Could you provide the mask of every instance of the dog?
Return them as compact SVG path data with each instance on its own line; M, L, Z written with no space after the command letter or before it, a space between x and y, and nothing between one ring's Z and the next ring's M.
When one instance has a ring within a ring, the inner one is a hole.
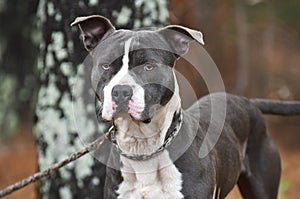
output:
M110 161L116 161L120 163L120 169L107 167L104 198L111 199L120 198L133 199L220 199L224 198L233 188L237 184L244 199L275 199L277 195L281 172L280 158L276 148L266 129L262 113L274 112L272 108L279 105L274 103L269 106L258 101L225 93L214 93L201 98L186 110L182 110L178 84L174 70L174 66L177 59L188 51L190 42L194 41L203 44L203 37L201 32L181 26L171 25L155 30L117 30L107 18L97 15L82 17L77 17L71 26L78 25L83 36L83 43L86 49L90 52L95 70L92 74L92 84L98 99L103 104L101 117L105 120L113 123L114 132L108 137L114 144L112 148L116 152L110 153ZM217 111L213 112L214 107L226 106L224 121L221 125L222 113ZM201 146L206 144L209 150L204 157L200 157ZM209 137L208 132L217 137L215 141Z

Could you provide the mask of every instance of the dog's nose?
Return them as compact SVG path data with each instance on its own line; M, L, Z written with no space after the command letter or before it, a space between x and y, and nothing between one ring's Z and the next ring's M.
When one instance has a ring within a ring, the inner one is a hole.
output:
M128 85L117 85L113 87L112 92L112 97L113 101L117 102L118 103L122 102L129 101L133 94L133 92L132 88Z

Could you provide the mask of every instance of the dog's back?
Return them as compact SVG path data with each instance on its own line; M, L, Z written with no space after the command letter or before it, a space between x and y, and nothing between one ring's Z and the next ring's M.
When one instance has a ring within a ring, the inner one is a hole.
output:
M243 97L222 93L215 93L204 97L199 100L186 111L188 115L192 115L195 117L199 117L200 131L198 136L202 143L199 149L201 154L201 148L205 145L211 145L206 147L212 150L207 154L214 157L214 164L209 166L215 167L217 171L216 176L216 183L220 190L220 198L225 197L235 184L237 182L244 198L276 198L279 183L281 166L278 153L266 130L262 114L258 107L248 99ZM210 127L211 125L213 130L211 132ZM220 110L224 110L223 114Z

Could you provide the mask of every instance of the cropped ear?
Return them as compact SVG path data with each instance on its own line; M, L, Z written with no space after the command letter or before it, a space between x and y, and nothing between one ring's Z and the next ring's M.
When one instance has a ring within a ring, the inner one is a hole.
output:
M105 34L107 32L110 30L115 30L115 29L111 22L106 18L102 16L98 15L90 15L92 16L77 17L71 24L71 26L78 25L80 29L83 36L83 41L85 48L89 51L93 50L98 44Z
M180 56L184 54L188 51L189 47L189 42L193 40L203 45L204 45L203 36L203 34L199 31L194 30L189 28L177 25L169 25L159 30L164 36L173 49L175 54L176 53L179 57Z

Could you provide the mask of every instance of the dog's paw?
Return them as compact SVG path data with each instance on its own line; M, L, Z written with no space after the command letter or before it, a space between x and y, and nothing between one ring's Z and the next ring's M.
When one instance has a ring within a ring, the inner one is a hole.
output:
M144 187L140 189L142 195L144 199L162 199L167 198L164 195L164 194L161 189L161 186L155 185L150 186Z
M128 183L122 182L119 186L118 190L116 191L119 196L118 195L118 199L124 198L128 198L128 196L132 194L134 192L135 188L134 183Z

